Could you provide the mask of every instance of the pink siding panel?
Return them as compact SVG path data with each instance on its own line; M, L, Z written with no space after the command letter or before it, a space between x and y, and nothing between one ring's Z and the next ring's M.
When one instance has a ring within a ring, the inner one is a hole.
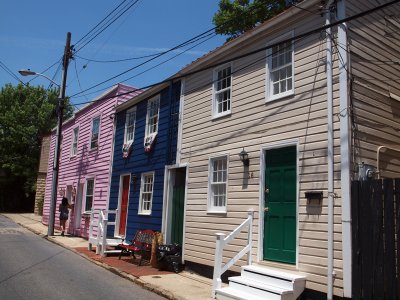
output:
M114 116L113 112L115 107L120 104L140 93L142 91L137 91L132 87L118 84L91 104L76 112L73 118L64 122L62 129L62 139L59 170L57 200L55 222L55 228L59 228L58 206L61 202L62 196L59 190L64 189L66 197L67 186L71 186L78 189L78 184L84 184L88 178L94 178L95 184L94 189L93 208L100 209L106 209L108 205L109 191L109 181L112 161L113 131ZM83 189L82 206L79 214L75 211L77 207L71 210L69 222L67 224L67 232L84 237L88 237L89 224L89 220L88 216L83 214L85 202L85 185ZM43 212L43 223L48 224L53 172L53 166L55 146L55 131L53 131L51 137L45 193ZM90 140L92 124L92 119L100 115L100 124L98 145L97 149L90 150ZM77 155L71 157L71 149L72 145L73 131L75 127L79 127L78 140L78 148ZM130 91L135 91L129 94L117 96ZM80 215L79 220L75 221L75 217ZM72 203L78 199L71 198Z

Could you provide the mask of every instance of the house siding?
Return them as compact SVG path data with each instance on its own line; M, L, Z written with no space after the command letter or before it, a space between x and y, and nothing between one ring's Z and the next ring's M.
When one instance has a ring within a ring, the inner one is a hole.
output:
M66 190L67 186L73 186L78 189L78 183L84 185L88 178L94 178L95 181L92 208L99 209L106 209L108 204L111 155L113 131L113 111L116 105L120 104L140 92L133 89L135 88L119 84L107 93L87 106L78 111L73 118L63 123L62 130L62 139L58 180L57 203L56 209L55 228L59 227L58 216L58 206L61 201L62 194L58 192L62 189ZM55 131L53 131L51 139L44 207L43 223L47 224L48 220L50 203L55 145ZM67 229L68 232L77 234L83 237L88 237L89 221L88 215L82 214L80 221L80 226L74 226L75 207L70 214L69 225ZM97 116L100 116L100 120L98 148L90 150L90 140L92 124L92 119ZM76 156L71 156L71 150L73 131L75 127L79 127L78 138L78 150ZM85 191L83 191L82 200L82 213L85 211ZM118 95L130 91L135 91L130 94L119 96Z
M212 98L212 69L185 78L186 89L185 96L181 163L188 163L187 204L185 230L185 261L213 266L215 249L215 233L222 232L228 234L246 219L248 208L256 211L253 232L253 260L264 265L258 244L263 237L260 227L261 191L264 185L261 181L261 147L275 147L288 143L297 146L298 200L297 233L298 252L297 265L291 266L275 263L269 265L298 270L307 274L307 288L326 292L328 212L327 181L327 119L325 57L325 38L318 33L295 42L295 95L272 101L266 101L266 51L260 52L233 62L231 115L212 120L211 104ZM261 33L247 42L216 57L214 62L262 48L279 36L293 31L295 35L323 26L325 22L324 18L308 14L303 11L296 14L282 27L269 28L267 33ZM228 172L227 213L223 215L207 213L208 173L208 158L218 154L227 154L229 158ZM334 117L334 187L336 193L334 215L334 269L336 273L334 284L334 295L343 295L341 233L339 119ZM324 195L320 212L313 213L304 196L304 192L310 190L322 191ZM334 115L339 114L337 55L335 50L334 60ZM233 257L244 243L247 236L243 235L224 251L224 260ZM250 166L245 170L237 154L244 148L249 153ZM238 265L246 263L242 259Z
M42 139L41 145L41 149L39 165L37 178L36 183L35 203L34 208L34 213L36 214L43 213L39 211L39 202L45 201L44 200L45 188L46 182L48 162L49 157L50 143L50 136L44 136Z
M165 166L175 164L177 139L179 103L180 91L180 82L175 82L171 86L164 89L159 93L153 95L126 109L121 111L116 114L116 123L111 184L109 204L109 209L116 209L118 205L120 189L120 179L122 175L131 175L131 180L129 192L128 209L126 233L126 237L132 237L138 229L149 229L161 231L163 208L163 197ZM148 100L160 93L160 102L158 132L154 146L151 152L144 152L144 143L146 123L147 106ZM150 215L139 215L139 202L141 179L141 174L150 172L154 172L154 179L152 209ZM126 111L135 106L136 106L136 118L134 138L131 154L128 158L124 159L122 155L122 150L124 139ZM132 181L133 174L136 175L137 180L135 185Z
M400 57L399 53L400 45L400 26L390 22L390 18L399 24L398 19L400 11L400 4L397 3L383 10L379 10L364 18L352 22L348 32L352 79L351 86L351 99L353 122L353 142L354 152L353 161L355 165L368 164L377 167L377 148L382 145L397 149L398 151L385 150L380 153L380 176L392 178L400 176L400 138L399 134L400 126L400 90L398 82L400 71L398 64ZM348 1L348 14L351 15L357 11L373 8L377 5L375 1L365 1L361 4L357 1ZM398 97L397 100L390 97L390 93ZM358 175L356 172L353 176L357 179ZM381 4L389 2L382 0Z

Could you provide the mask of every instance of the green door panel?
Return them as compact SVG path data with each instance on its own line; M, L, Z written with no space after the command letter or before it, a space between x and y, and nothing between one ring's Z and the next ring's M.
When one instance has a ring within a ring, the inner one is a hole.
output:
M183 233L183 228L184 206L184 196L185 186L175 186L173 189L172 213L171 222L172 220L171 229L171 243L176 243L182 245Z
M265 207L267 210L264 214L264 236L263 253L264 259L274 261L294 264L296 259L296 197L297 176L296 169L297 163L296 146L269 150L266 151L265 189Z

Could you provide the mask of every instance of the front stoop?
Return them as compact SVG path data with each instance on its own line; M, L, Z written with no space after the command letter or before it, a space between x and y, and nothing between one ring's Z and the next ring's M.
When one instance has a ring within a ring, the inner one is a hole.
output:
M301 275L265 267L255 266L243 266L241 272L241 276L231 277L229 279L229 287L216 290L216 299L221 300L229 300L233 299L238 300L259 300L263 299L272 300L296 300L301 294L305 288L306 276Z

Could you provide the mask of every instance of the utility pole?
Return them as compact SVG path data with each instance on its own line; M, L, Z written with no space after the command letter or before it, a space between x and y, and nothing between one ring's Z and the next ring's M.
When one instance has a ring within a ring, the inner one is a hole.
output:
M53 236L54 234L55 215L57 199L57 191L58 179L59 163L61 140L61 132L62 126L65 95L66 82L67 78L67 73L69 61L72 56L72 53L70 44L71 40L71 34L72 33L68 32L64 51L63 62L63 70L60 88L58 100L58 119L56 136L55 147L54 159L53 164L53 169L52 186L50 204L50 209L48 225L48 236Z

